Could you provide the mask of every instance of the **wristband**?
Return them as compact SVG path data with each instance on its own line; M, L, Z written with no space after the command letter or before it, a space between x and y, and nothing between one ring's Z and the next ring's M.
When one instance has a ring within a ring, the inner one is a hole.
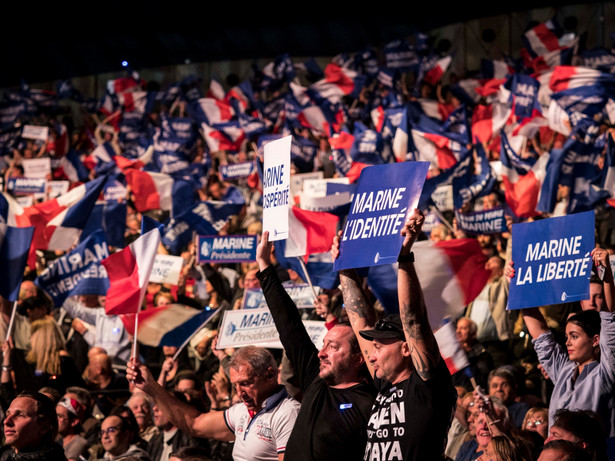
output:
M408 254L400 254L397 259L397 262L399 263L403 263L414 262L415 260L413 251Z
M13 367L9 366L2 365L2 371L10 371L13 369L11 368Z

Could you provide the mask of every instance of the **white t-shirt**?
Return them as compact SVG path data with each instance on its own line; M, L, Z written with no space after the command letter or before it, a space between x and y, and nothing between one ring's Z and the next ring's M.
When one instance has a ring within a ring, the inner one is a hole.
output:
M288 395L284 388L277 393L267 399L259 412L252 419L244 403L234 405L225 411L224 415L226 424L235 435L235 440L233 450L233 461L278 461L278 454L285 452L287 442L292 430L300 408L300 403Z

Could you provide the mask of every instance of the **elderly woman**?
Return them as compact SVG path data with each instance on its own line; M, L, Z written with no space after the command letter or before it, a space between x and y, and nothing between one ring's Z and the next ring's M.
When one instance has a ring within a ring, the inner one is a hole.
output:
M608 254L604 249L596 248L591 252L595 267L605 267L605 272L603 280L605 301L600 312L589 307L567 318L565 329L566 342L565 347L557 343L542 314L538 308L523 309L522 313L540 363L554 384L549 406L549 429L553 425L555 411L561 408L593 410L599 415L606 431L610 453L615 455L615 317L613 299L615 288ZM515 274L512 262L507 266L505 275L512 278Z
M527 412L524 418L522 426L522 430L528 430L536 432L541 435L544 441L548 436L548 409L541 407L531 407Z

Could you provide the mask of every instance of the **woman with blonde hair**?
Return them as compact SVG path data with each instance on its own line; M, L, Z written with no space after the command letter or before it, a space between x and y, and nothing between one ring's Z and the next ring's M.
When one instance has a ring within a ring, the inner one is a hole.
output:
M14 386L17 393L26 390L38 390L43 387L50 387L56 389L62 396L68 386L77 386L86 387L72 358L66 350L64 338L53 317L46 316L31 323L31 347L29 351L21 351L10 347L10 341L4 347L2 374L2 383L8 378L14 379ZM5 377L5 371L12 371L11 375Z

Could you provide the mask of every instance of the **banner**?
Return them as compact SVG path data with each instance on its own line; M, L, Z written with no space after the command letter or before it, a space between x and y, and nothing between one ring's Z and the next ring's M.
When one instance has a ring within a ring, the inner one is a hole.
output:
M283 286L295 304L297 308L301 309L310 308L314 308L314 292L315 290L317 296L321 287L314 286L314 290L307 284L284 283ZM242 305L242 309L251 309L268 308L263 291L260 289L250 289L244 291L244 297Z
M43 126L29 125L27 124L23 126L22 138L26 139L30 139L42 141L47 141L49 134L49 126Z
M344 229L340 249L340 255L334 263L334 270L395 263L399 254L402 241L401 230L407 218L417 206L422 190L429 166L429 162L420 162L415 161L390 164L369 166L362 170Z
M594 210L586 212L512 225L512 259L516 271L515 276L511 281L508 302L508 309L518 309L578 301L589 298L589 280L591 273L592 261L590 253L594 248L594 231L595 227Z
M254 171L255 167L254 162L243 162L241 163L221 165L220 164L219 169L223 181L235 180L236 179L247 178Z
M217 345L217 349L233 348L251 345L256 345L269 348L282 349L282 345L272 316L268 308L253 309L227 310L220 325ZM324 321L311 321L305 320L304 324L312 341L320 351L327 329Z
M270 241L288 238L288 214L290 203L290 149L292 136L287 136L267 143L264 147L263 188L263 232L268 231Z
M456 210L455 213L457 224L462 231L474 234L489 234L505 232L507 231L504 209L503 207L468 213L462 213Z
M218 236L198 236L198 252L197 257L199 263L214 262L234 263L237 262L248 262L256 260L256 250L258 243L256 235L240 235Z
M161 254L157 254L155 258L153 267L150 275L149 282L174 285L178 284L184 260L181 256L177 256Z
M8 178L7 183L7 191L14 195L43 194L46 192L47 182L46 178L37 178L20 177L16 178Z
M51 262L48 266L35 280L35 284L49 294L57 307L61 306L67 297L71 296L88 294L97 295L105 295L109 287L109 281L105 267L100 262L110 255L103 230L92 233L89 237L68 253Z

